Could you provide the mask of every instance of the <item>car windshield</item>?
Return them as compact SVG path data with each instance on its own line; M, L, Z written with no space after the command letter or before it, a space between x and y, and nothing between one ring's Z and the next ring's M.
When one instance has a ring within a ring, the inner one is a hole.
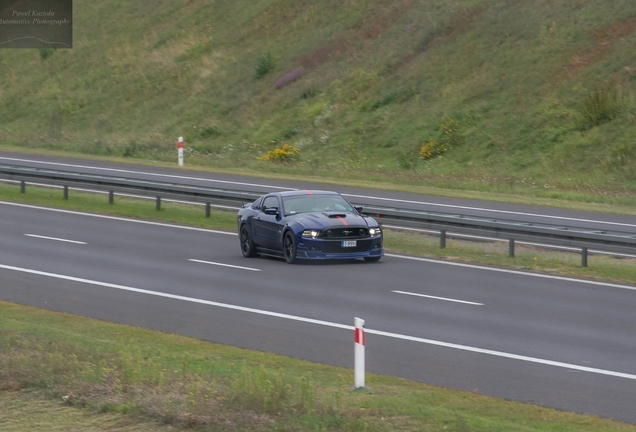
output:
M335 212L352 212L354 211L349 202L345 200L342 196L333 194L327 195L313 194L311 195L304 195L283 197L283 203L286 216L287 215L292 215L301 213L330 211Z

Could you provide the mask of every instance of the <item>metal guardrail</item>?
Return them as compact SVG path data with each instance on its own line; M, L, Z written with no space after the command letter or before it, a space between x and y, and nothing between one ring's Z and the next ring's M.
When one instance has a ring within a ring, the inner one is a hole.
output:
M603 231L545 224L529 223L499 219L482 218L460 215L454 215L384 208L375 208L368 206L363 209L366 214L378 216L384 224L390 223L402 227L408 227L440 231L440 247L445 247L446 232L460 233L491 238L500 238L509 240L509 256L514 257L515 241L524 241L536 243L580 248L582 255L582 266L587 266L587 259L588 249L619 253L636 254L636 236L619 232Z
M483 218L452 214L425 212L375 206L364 206L362 213L376 217L384 224L392 224L401 227L428 229L440 231L440 247L445 247L447 232L460 233L493 238L501 238L509 240L509 256L513 257L515 241L528 241L547 244L580 248L582 255L582 266L587 266L588 248L617 253L636 254L636 235L617 232L575 228L565 226L519 222L501 219ZM223 205L238 206L255 200L263 193L227 190L110 176L93 175L62 171L4 165L0 165L0 179L21 182L21 190L24 194L26 183L31 183L60 186L64 187L64 198L68 199L68 187L109 192L109 203L113 203L114 193L155 197L157 210L161 208L161 199L165 198L206 204L206 216L210 217L210 205Z
M210 205L240 205L253 201L263 193L235 191L200 187L162 182L158 182L111 176L91 175L71 172L3 165L0 165L0 179L16 181L21 182L21 192L24 193L26 183L51 185L64 187L64 199L68 199L68 188L83 189L109 192L109 203L113 204L114 193L155 197L157 210L161 209L161 199L172 199L206 204L206 216L210 217Z

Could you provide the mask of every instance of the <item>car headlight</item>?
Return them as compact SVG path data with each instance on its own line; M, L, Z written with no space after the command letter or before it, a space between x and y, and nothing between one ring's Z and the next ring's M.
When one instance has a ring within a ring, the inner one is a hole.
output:
M378 227L374 228L370 228L369 230L369 233L371 237L379 237L381 234L381 229Z
M304 232L303 230L302 237L305 238L310 238L314 239L315 238L319 235L319 231L315 230L305 230Z

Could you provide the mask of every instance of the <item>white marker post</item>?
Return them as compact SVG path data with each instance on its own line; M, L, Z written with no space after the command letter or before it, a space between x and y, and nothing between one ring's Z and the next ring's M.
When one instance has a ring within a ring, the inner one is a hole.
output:
M183 137L179 137L178 140L178 164L179 166L183 166Z
M356 317L354 318L355 330L354 359L354 367L355 389L361 389L365 388L365 341L364 328L365 320Z

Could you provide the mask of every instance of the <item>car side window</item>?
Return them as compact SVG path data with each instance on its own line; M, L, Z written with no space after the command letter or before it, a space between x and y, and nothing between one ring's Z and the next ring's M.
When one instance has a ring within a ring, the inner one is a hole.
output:
M262 198L263 197L259 198L255 201L254 202L252 206L252 209L259 210L261 206Z
M275 196L270 196L266 198L265 199L261 209L263 212L267 209L274 209L279 210L279 205L278 198Z

